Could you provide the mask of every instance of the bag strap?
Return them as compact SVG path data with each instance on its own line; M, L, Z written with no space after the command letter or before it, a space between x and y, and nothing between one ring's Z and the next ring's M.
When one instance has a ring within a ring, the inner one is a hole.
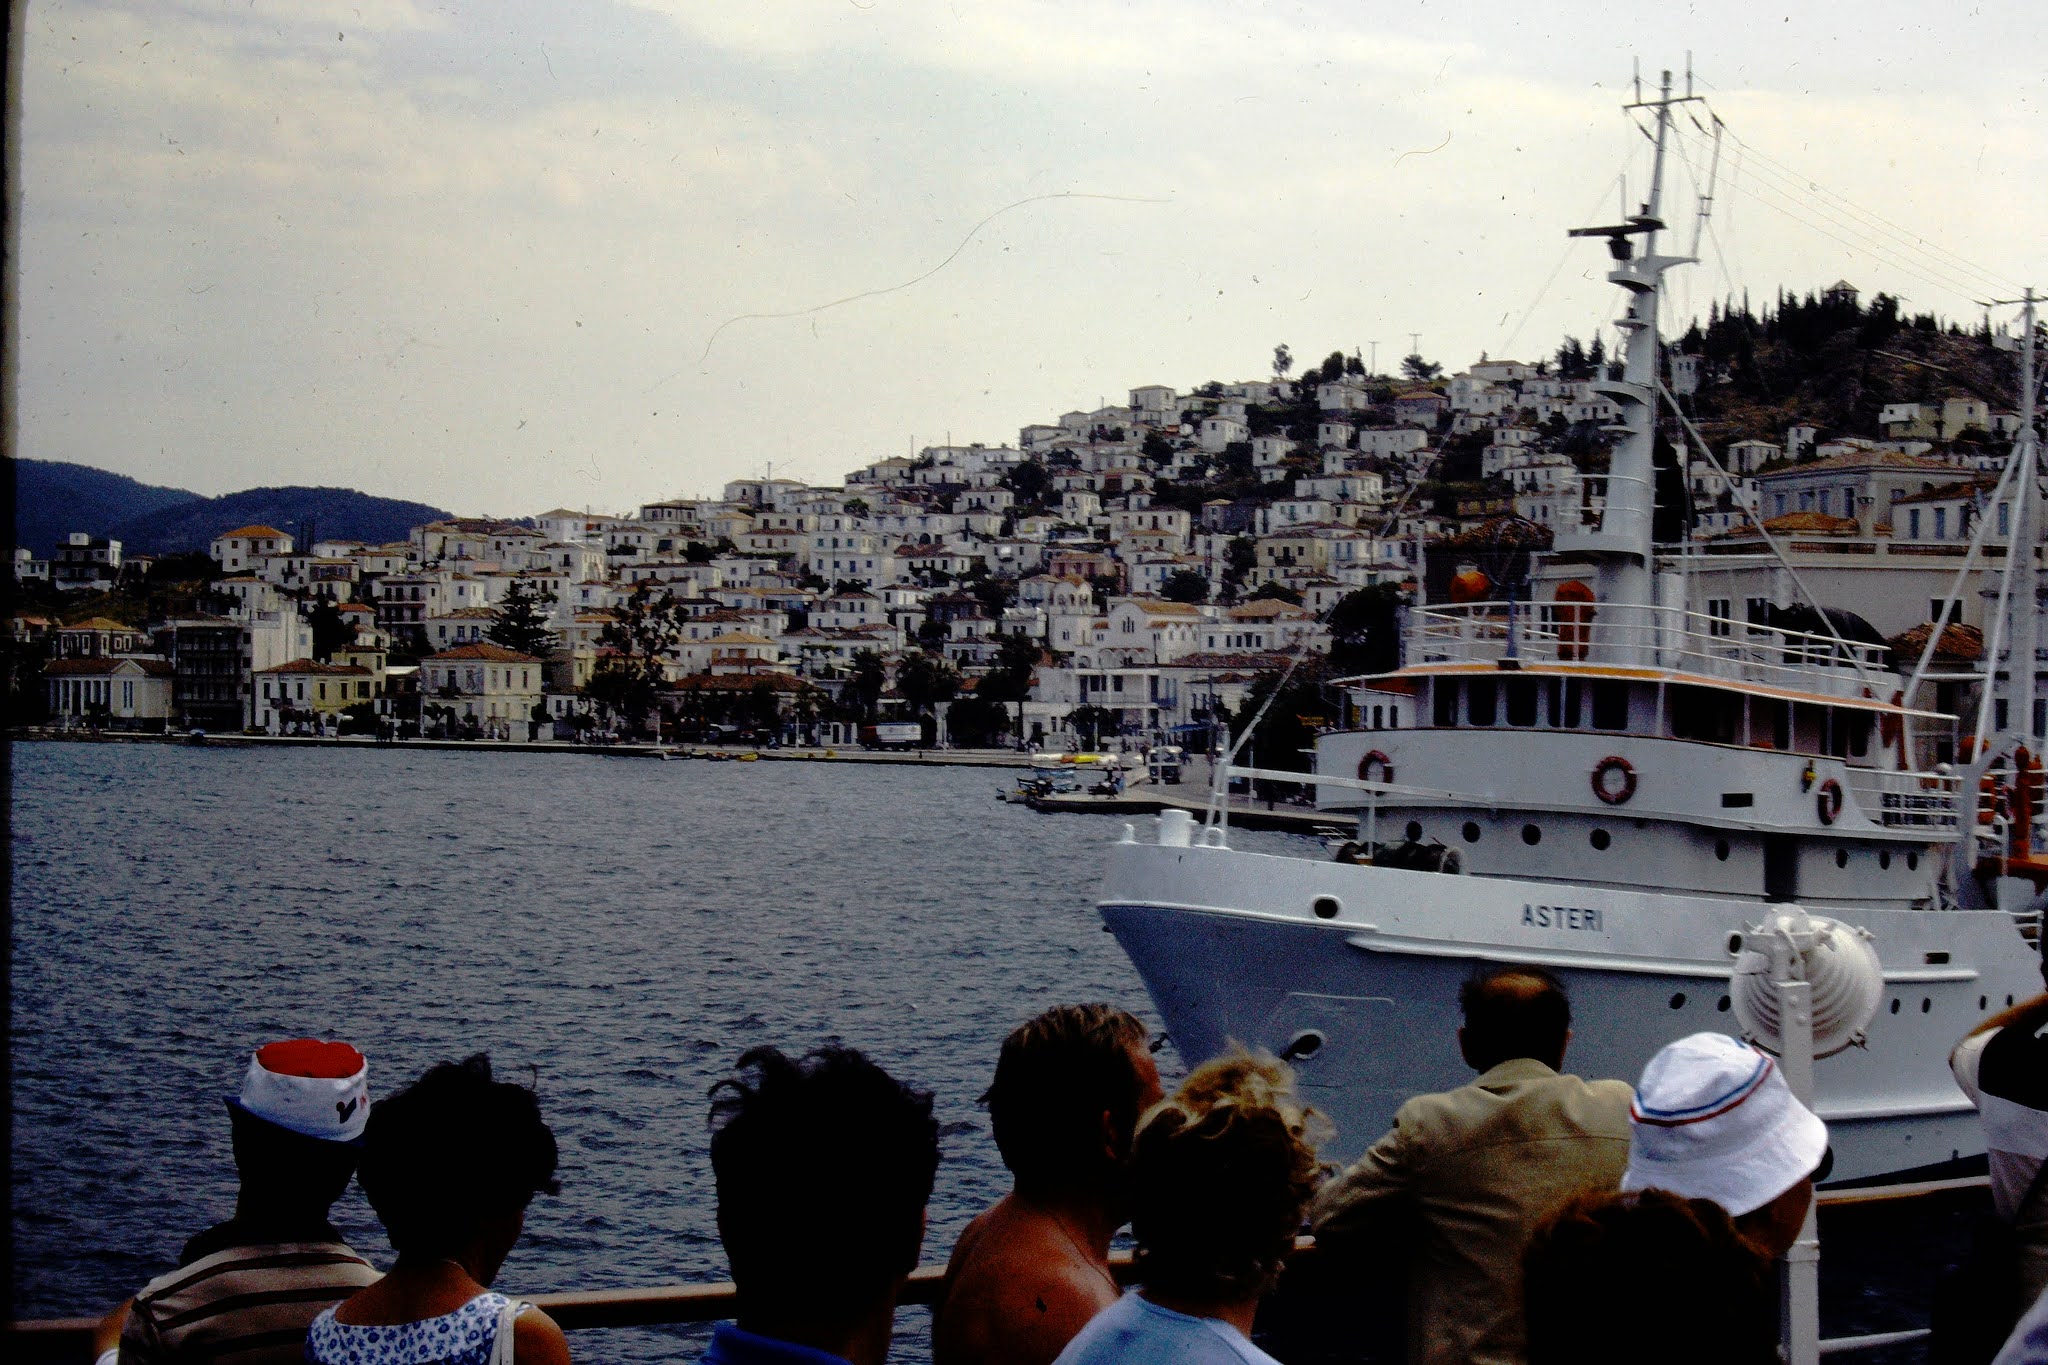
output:
M488 1365L514 1365L515 1355L515 1335L516 1319L532 1306L519 1299L508 1298L498 1315L496 1329Z

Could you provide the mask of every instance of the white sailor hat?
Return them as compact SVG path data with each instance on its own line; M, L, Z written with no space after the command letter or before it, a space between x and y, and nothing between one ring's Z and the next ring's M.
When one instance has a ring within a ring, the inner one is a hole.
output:
M1620 1189L1662 1188L1684 1197L1709 1199L1735 1218L1764 1206L1818 1169L1828 1148L1826 1125L1792 1094L1775 1060L1726 1034L1699 1033L1666 1045L1646 1066L1631 1107L1631 1147Z
M362 1137L370 1108L365 1057L354 1047L343 1042L303 1038L267 1043L252 1055L239 1095L228 1100L230 1108L296 1133L321 1140L353 1143Z

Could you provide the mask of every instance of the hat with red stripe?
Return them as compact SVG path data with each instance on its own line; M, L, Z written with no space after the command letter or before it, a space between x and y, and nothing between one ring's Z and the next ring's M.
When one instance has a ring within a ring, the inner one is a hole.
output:
M1662 1188L1684 1197L1709 1199L1737 1218L1763 1206L1818 1170L1827 1147L1826 1125L1793 1095L1773 1057L1722 1033L1699 1033L1667 1045L1647 1064L1631 1105L1631 1151L1620 1189Z
M303 1038L268 1043L254 1053L238 1096L228 1099L230 1108L304 1136L335 1142L355 1142L362 1136L370 1108L366 1060L356 1048L344 1042Z

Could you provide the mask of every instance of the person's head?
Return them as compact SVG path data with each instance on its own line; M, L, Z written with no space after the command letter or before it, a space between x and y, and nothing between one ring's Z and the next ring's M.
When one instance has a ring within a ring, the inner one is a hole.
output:
M1524 1296L1528 1365L1633 1365L1649 1357L1679 1365L1772 1365L1777 1359L1777 1319L1774 1280L1767 1260L1717 1204L1656 1189L1631 1192L1599 1191L1577 1195L1536 1229L1524 1255Z
M370 1108L366 1059L349 1043L304 1038L268 1043L253 1053L238 1094L228 1099L233 1148L245 1214L324 1215L345 1190L358 1161L362 1136Z
M1320 1117L1293 1100L1291 1071L1270 1056L1237 1052L1199 1066L1173 1095L1156 1106L1142 1119L1134 1146L1131 1175L1131 1204L1138 1279L1148 1288L1200 1303L1234 1303L1255 1299L1272 1286L1291 1248L1318 1179L1314 1131Z
M1774 1059L1727 1035L1701 1032L1667 1045L1648 1062L1632 1102L1630 1154L1621 1189L1657 1188L1716 1203L1771 1254L1782 1254L1796 1237L1828 1145L1826 1125L1793 1095Z
M992 1084L982 1098L989 1108L995 1142L1020 1191L1033 1194L1109 1188L1126 1162L1138 1117L1162 1096L1144 1025L1131 1014L1103 1003L1055 1006L1015 1029L1002 1044Z
M1459 1031L1460 1047L1467 1064L1482 1073L1508 1060L1530 1058L1559 1069L1570 1037L1570 1007L1562 986L1554 976L1539 967L1513 966L1483 972L1468 979L1459 994L1465 1024Z
M462 1062L436 1064L411 1085L375 1105L366 1131L358 1179L400 1259L448 1257L460 1260L486 1284L494 1276L521 1229L528 1204L537 1192L556 1193L557 1145L531 1089L493 1079L488 1057L479 1053Z
M898 1284L917 1263L940 1151L931 1095L899 1083L855 1049L826 1045L795 1061L771 1046L752 1050L740 1057L735 1075L712 1086L710 1154L716 1182L718 1226L745 1314L848 1321L892 1301Z

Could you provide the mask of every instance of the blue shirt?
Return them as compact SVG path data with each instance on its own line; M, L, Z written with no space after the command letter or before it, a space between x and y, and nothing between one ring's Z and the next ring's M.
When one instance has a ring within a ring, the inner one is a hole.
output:
M699 1365L849 1365L843 1357L817 1349L749 1332L731 1323L721 1323L715 1330L711 1342Z
M1252 1344L1237 1328L1218 1319L1195 1317L1164 1308L1131 1291L1089 1321L1056 1359L1055 1365L1280 1365L1275 1359Z

